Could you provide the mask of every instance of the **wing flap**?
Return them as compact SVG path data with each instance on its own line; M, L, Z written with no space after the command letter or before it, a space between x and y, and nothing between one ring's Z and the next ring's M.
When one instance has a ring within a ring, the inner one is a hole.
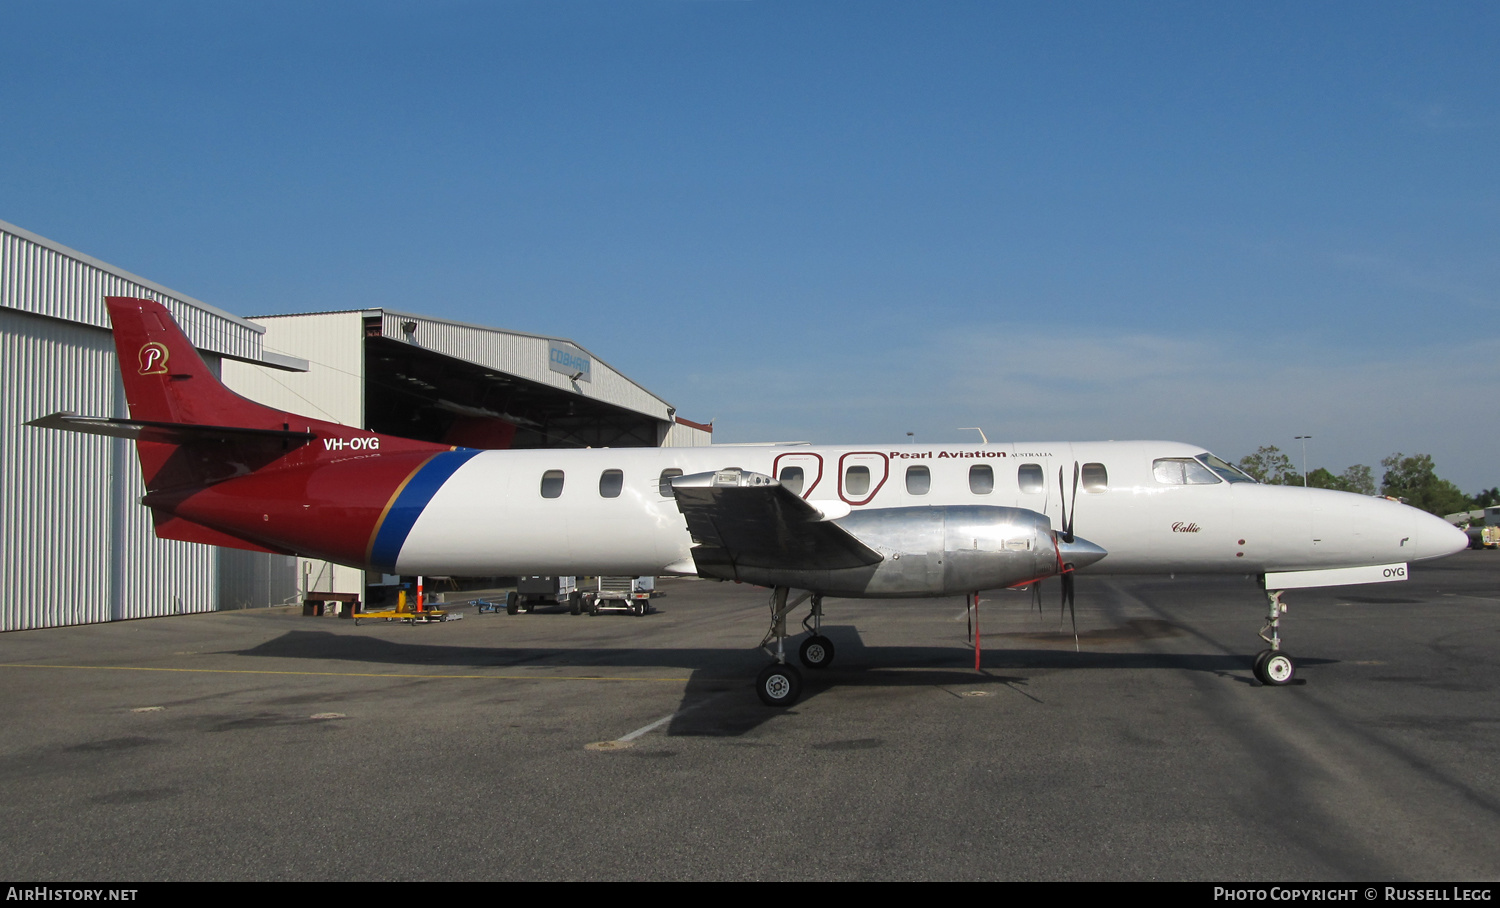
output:
M679 477L672 481L674 496L696 544L692 554L701 572L716 576L735 575L739 566L789 570L834 570L856 568L879 563L883 557L833 522L825 514L768 476L734 468Z

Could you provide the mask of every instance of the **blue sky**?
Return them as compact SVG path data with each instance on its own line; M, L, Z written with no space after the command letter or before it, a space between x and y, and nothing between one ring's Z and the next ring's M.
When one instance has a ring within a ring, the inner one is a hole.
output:
M1311 433L1310 462L1337 470L1396 452L1433 454L1441 474L1470 492L1500 483L1495 464L1500 368L1500 7L1492 3L767 3L751 2L103 3L15 1L0 7L0 218L241 315L380 306L573 338L700 421L715 418L720 441L888 442L976 438L957 427L982 425L993 439L1167 438L1200 443L1233 460L1265 443L1301 454L1292 436Z

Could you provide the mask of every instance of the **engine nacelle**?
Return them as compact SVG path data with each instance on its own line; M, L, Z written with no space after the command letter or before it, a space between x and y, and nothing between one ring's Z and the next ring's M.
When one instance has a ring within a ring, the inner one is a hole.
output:
M962 594L970 591L1010 587L1058 573L1058 554L1048 517L1027 509L987 506L945 506L858 510L833 522L884 557L878 564L839 570L788 570L739 567L738 579L766 586L786 586L836 596L867 597L919 597Z

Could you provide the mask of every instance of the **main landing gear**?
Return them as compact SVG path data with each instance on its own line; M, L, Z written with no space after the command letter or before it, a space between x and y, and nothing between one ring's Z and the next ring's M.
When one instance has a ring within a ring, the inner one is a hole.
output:
M812 600L811 613L802 623L811 635L801 643L798 654L803 666L820 671L832 663L835 651L832 641L820 633L822 613L822 598L820 594L804 593L789 601L789 587L775 587L770 596L771 626L760 645L775 661L760 672L756 682L756 693L767 706L784 707L792 705L800 696L802 684L801 673L787 662L785 646L787 615L810 596Z
M821 634L822 604L822 594L813 593L811 600L810 614L801 622L810 635L804 640L799 649L799 658L803 665L809 669L822 670L831 665L835 655L835 646L829 638Z
M1270 648L1259 653L1254 662L1254 676L1263 684L1270 686L1281 686L1291 683L1295 675L1295 664L1290 655L1281 649L1279 631L1280 620L1287 607L1281 600L1284 590L1266 590L1269 603L1269 612L1266 624L1260 632L1261 638L1270 644Z

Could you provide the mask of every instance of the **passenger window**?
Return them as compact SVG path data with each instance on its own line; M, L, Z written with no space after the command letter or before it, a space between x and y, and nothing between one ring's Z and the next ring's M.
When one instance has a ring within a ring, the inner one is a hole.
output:
M659 479L659 493L662 498L673 498L673 492L671 481L674 478L683 475L683 470L675 468L663 469Z
M1043 470L1040 464L1022 464L1018 469L1018 481L1021 493L1038 493L1044 491L1045 485Z
M972 493L977 494L990 494L994 488L994 478L993 469L989 464L972 465L969 471L969 486Z
M804 480L804 472L801 467L789 466L781 469L778 479L781 484L795 495L801 496Z
M564 472L559 470L549 470L544 473L541 482L541 497L552 499L558 498L562 494L564 483Z
M906 474L906 488L908 493L914 495L926 495L930 490L931 481L929 467L920 465L908 467Z
M869 468L865 466L856 465L847 467L845 477L845 490L848 495L855 496L861 496L867 494L870 487L870 480L871 476Z
M602 498L616 498L620 496L623 485L623 471L616 469L603 471L600 478L599 489Z
M1100 463L1085 463L1082 467L1082 485L1085 491L1094 492L1106 490L1108 486L1107 472L1105 466Z

